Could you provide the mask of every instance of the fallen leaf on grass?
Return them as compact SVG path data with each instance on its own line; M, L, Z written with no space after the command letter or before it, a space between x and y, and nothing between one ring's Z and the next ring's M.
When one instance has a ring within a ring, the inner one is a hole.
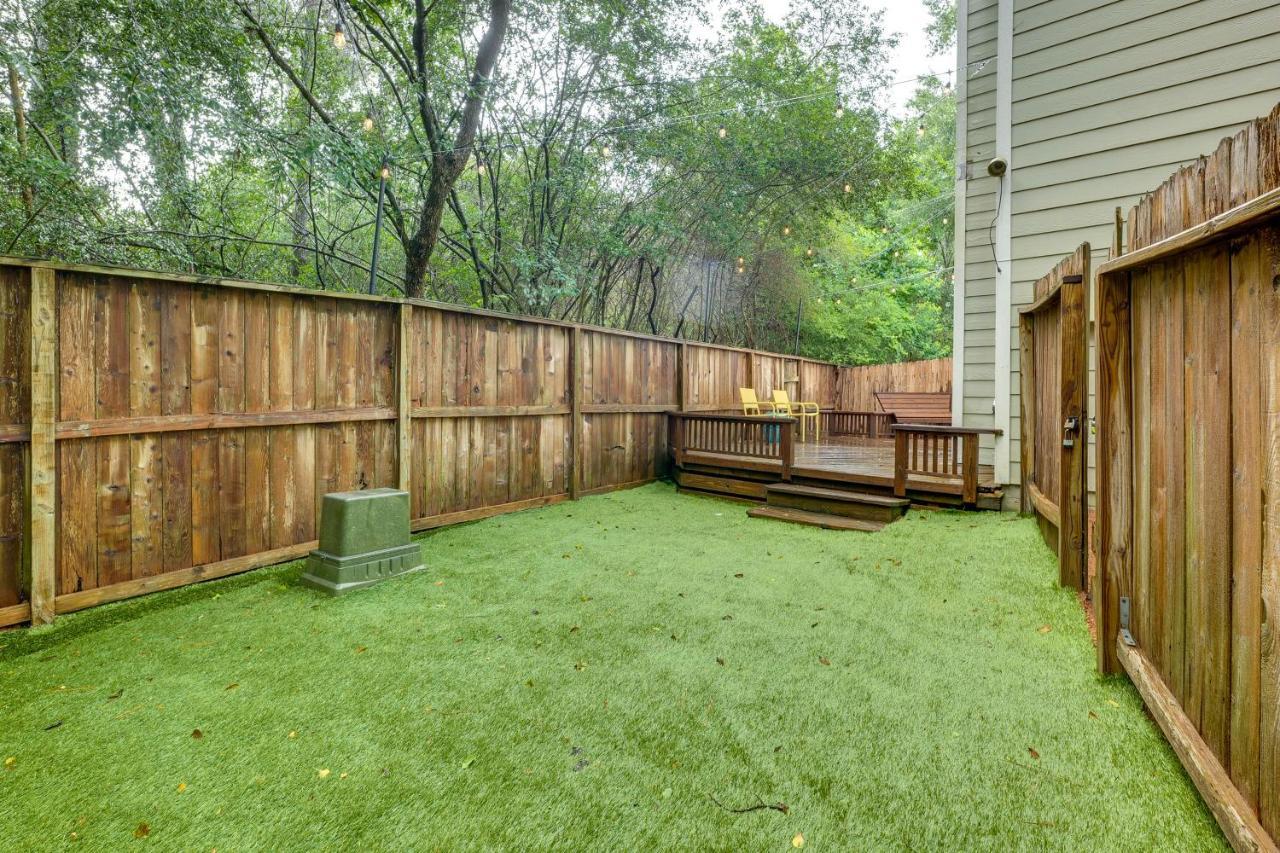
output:
M588 664L584 661L577 661L574 665L575 671L581 671L586 669Z
M1108 703L1114 707L1121 707L1119 703L1113 699L1107 699Z
M797 833L793 838L791 842L793 848L802 848L805 844L805 836L801 833Z
M820 664L826 666L830 666L830 660L823 656L819 656L818 660Z
M148 823L144 822L140 822L134 832L134 837L140 839L148 837L150 833L150 828Z
M463 769L468 769L473 765L476 760L476 756L469 756L462 762L461 767Z
M1089 718L1092 719L1098 719L1098 715L1093 711L1091 709L1088 713Z
M723 657L717 657L716 660L717 664L723 667L724 666L726 665Z
M177 787L177 793L183 793L187 788L186 782L180 782Z
M1053 630L1051 625L1046 624L1041 626L1037 631L1041 634L1045 634L1049 633Z
M739 579L744 578L744 573L735 573L734 577Z
M329 768L323 768L318 770L318 777L322 779L328 778L331 772Z
M16 766L17 757L10 756L5 759L4 764L5 769L11 769Z
M296 730L292 730L288 733L287 737L290 739L294 739L298 736Z
M363 646L358 646L354 649L356 653L363 653L367 651L367 647Z
M112 701L117 699L121 697L124 691L122 687L112 694L108 695L107 700Z
M580 630L580 626L576 625L574 625L569 629L569 633L576 633Z
M1027 750L1032 759L1039 760L1040 756L1037 750L1032 747L1028 746Z
M58 720L44 727L44 731L51 731L58 728L62 726L64 721L62 720Z
M198 740L203 737L203 732L198 727L192 731L191 738Z
M234 682L226 686L225 690L230 691L238 688L239 684Z

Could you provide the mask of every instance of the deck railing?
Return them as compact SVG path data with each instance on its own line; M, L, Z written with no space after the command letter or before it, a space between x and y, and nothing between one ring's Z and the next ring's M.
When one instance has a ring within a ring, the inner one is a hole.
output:
M736 457L729 463L730 467L759 467L770 470L779 469L784 480L789 479L794 460L794 429L797 419L781 417L761 417L725 414L691 413L670 413L669 441L677 465L682 465L687 461L715 465L717 456Z
M908 479L913 475L955 483L965 505L972 505L977 503L979 475L979 440L981 435L1001 435L1002 430L951 426L895 424L893 428L895 441L894 492L901 497L906 496Z
M837 411L825 410L820 413L823 433L829 435L841 435L864 436L872 438L891 438L895 417L892 413L864 411Z

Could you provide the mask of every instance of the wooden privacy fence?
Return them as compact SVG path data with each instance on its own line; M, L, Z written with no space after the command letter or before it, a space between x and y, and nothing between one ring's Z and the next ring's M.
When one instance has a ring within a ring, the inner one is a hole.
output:
M766 393L790 380L797 395L833 405L841 382L840 367L810 360L434 304L181 276L0 258L0 626L68 611L299 557L315 546L320 501L326 492L392 485L410 492L413 529L420 530L652 480L666 472L668 410L736 410L739 386Z
M1130 251L1098 268L1098 570L1094 591L1101 667L1105 672L1123 668L1134 681L1230 840L1239 849L1270 849L1280 829L1280 484L1280 113L1279 108L1221 144L1214 154L1180 170L1129 215Z
M951 357L930 360L839 368L837 394L831 405L840 410L873 412L883 410L874 395L885 392L917 392L952 393L953 363Z
M1087 284L1090 280L1090 245L1085 243L1034 284L1034 302L1020 311L1020 364L1022 511L1034 513L1044 536L1059 557L1061 584L1080 590L1087 584L1087 437L1086 420L1087 374Z

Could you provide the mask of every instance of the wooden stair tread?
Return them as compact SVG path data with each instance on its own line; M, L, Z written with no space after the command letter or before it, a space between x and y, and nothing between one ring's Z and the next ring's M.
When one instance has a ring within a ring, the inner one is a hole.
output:
M796 484L785 483L781 484L770 484L765 491L775 493L826 500L866 504L891 508L904 508L909 506L909 500L892 496L880 495Z
M784 507L766 506L750 509L747 514L755 518L765 518L835 530L853 530L867 532L877 532L885 527L884 523Z

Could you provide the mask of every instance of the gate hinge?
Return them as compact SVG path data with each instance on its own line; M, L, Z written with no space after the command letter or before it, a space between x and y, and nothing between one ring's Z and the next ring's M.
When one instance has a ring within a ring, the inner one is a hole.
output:
M1132 647L1138 645L1130 631L1130 599L1126 596L1120 597L1120 634L1121 638L1126 645Z

